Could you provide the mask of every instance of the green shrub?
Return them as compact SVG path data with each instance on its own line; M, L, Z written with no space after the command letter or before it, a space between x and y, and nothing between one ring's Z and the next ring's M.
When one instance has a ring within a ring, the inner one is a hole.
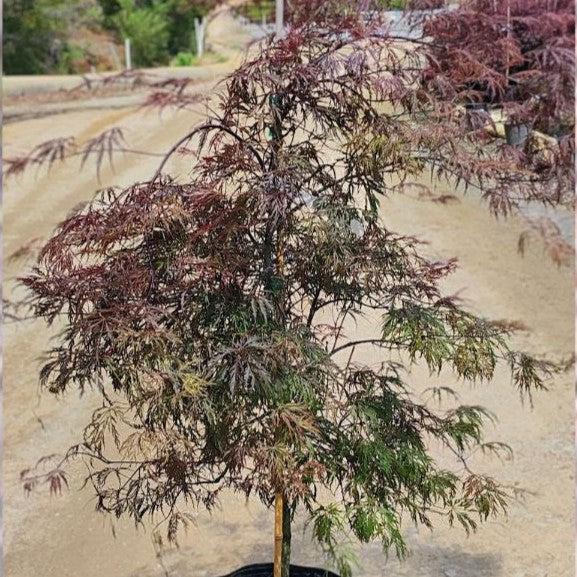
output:
M44 61L49 51L54 38L54 32L50 23L43 19L40 11L32 0L23 0L22 2L14 1L8 1L4 3L3 23L4 30L3 41L3 65L5 74L34 74L46 72L46 65Z
M384 10L404 10L407 6L407 0L379 0L379 6Z
M196 53L196 44L194 20L198 18L201 18L207 14L211 2L204 3L193 0L167 0L166 3L169 7L168 11L169 43L169 48L170 54L175 55L181 52Z
M194 54L190 52L180 52L175 55L172 59L170 63L171 66L179 66L184 67L189 66L193 66L198 64L198 57Z
M57 72L64 74L78 73L83 64L87 63L88 59L88 55L86 50L80 46L66 43L64 46L59 56L56 68Z
M174 56L170 61L170 66L183 67L192 66L196 66L201 64L208 65L225 62L227 60L223 55L208 51L203 54L202 58L199 58L194 52L182 51Z
M248 20L255 23L261 23L264 16L268 22L273 21L275 16L275 4L270 0L256 0L256 1L244 7L243 13Z
M137 66L149 66L168 62L168 52L169 32L167 22L167 4L159 2L155 2L150 6L138 9L134 0L119 0L120 10L113 16L113 21L123 39L129 38L131 42L133 63Z
M60 61L69 57L66 45L71 30L86 26L95 27L102 22L102 10L96 0L6 0L3 6L3 65L5 74L39 74L62 70L67 64Z
M195 52L194 20L205 16L220 0L137 0L136 5L138 9L148 9L155 6L157 11L161 11L165 22L168 34L167 49L169 54L173 56L181 52ZM122 0L98 0L104 15L104 25L111 30L122 33L118 25L117 16L122 10Z

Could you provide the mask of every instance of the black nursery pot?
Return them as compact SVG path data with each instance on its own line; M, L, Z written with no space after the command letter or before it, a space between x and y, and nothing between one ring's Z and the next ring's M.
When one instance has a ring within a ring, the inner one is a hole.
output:
M488 107L487 103L483 102L467 102L464 106L466 110L475 111L488 111Z
M264 563L262 564L255 564L242 567L222 577L273 577L273 563ZM311 567L306 567L294 565L290 565L290 577L339 577L338 575L330 571L323 569Z
M508 145L519 147L523 147L525 144L531 133L531 127L529 124L517 123L505 123L505 129L506 141Z

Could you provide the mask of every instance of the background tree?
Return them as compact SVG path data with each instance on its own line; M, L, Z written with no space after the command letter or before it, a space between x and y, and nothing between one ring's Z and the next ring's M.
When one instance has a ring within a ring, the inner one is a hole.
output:
M3 69L6 74L37 74L46 73L57 68L61 58L68 48L67 41L71 30L79 26L98 26L103 17L97 0L7 0L3 5Z
M119 11L110 18L122 39L129 38L132 44L134 53L134 60L137 65L143 67L162 63L167 64L168 54L169 33L167 17L168 11L168 4L161 2L154 2L144 7L137 7L135 0L119 0Z
M543 170L556 172L555 181L562 184L550 198L552 204L574 211L574 176L575 82L574 2L562 0L509 0L498 2L491 0L467 0L447 11L434 13L424 19L423 33L427 46L422 55L427 63L423 72L423 84L451 106L477 107L477 118L485 117L488 129L497 130L493 120L501 118L506 139L518 147L523 160L536 174ZM550 255L559 264L572 262L574 250L566 241L556 223L548 217L526 217L529 226L518 241L522 252L527 238L534 235L544 241ZM414 3L427 5L429 0Z
M171 538L196 506L211 509L226 488L256 498L276 511L277 546L275 560L277 575L288 576L291 521L298 510L308 513L316 539L346 575L351 561L338 549L347 533L365 542L377 539L401 556L407 551L400 524L403 516L430 527L437 516L470 529L506 508L509 489L471 470L466 457L475 449L498 451L505 446L484 441L483 424L490 415L482 408L451 403L444 411L420 402L403 380L413 363L425 362L433 373L446 368L465 381L490 380L498 363L505 363L522 395L542 386L550 365L509 349L507 327L472 315L438 287L456 263L433 262L421 256L417 240L392 233L379 214L379 198L403 191L425 173L482 187L495 209L507 212L520 198L542 199L544 173L533 175L512 151L488 137L482 122L436 101L419 83L421 54L383 31L383 22L374 14L370 20L340 3L325 3L312 20L298 19L282 40L267 40L252 51L243 65L228 78L214 116L177 142L151 181L101 192L93 202L62 224L40 254L37 267L24 281L31 290L35 313L64 328L41 373L42 384L54 394L93 387L103 400L77 443L59 461L46 460L22 475L27 490L45 482L56 492L66 479L65 466L73 459L83 459L89 470L87 481L97 494L97 509L140 521L150 514L165 520ZM181 182L162 174L169 156L194 142L200 156L189 180ZM439 466L428 449L435 440L455 453L455 468ZM353 321L369 313L383 319L368 335L354 336ZM164 84L186 103L186 84ZM358 352L370 346L376 362L361 363ZM454 392L445 387L431 390L437 398ZM58 157L48 155L27 160L33 164Z
M135 61L138 66L149 66L157 64L166 64L170 57L180 53L194 53L196 48L194 20L205 16L219 4L219 0L102 0L103 9L106 16L105 22L109 28L122 36L132 38L135 50Z
M221 0L173 0L171 9L169 13L170 19L169 26L170 32L169 50L171 54L176 54L183 51L196 52L196 44L194 36L194 20L205 17L221 3Z
M498 2L491 0L466 0L453 10L435 15L427 21L423 34L432 38L426 75L430 85L445 95L464 103L476 102L504 106L510 115L521 121L528 121L539 130L551 135L573 139L574 125L575 22L573 1L567 0L507 0Z
M83 27L88 27L110 45L110 32L120 40L129 36L132 41L136 66L150 66L168 63L170 58L180 52L193 53L196 48L194 33L194 20L207 15L218 4L219 0L49 0L11 0L5 3L3 12L4 30L3 44L4 52L4 71L9 74L44 74L52 72L79 72L67 64L71 52L79 48L71 39L72 33Z

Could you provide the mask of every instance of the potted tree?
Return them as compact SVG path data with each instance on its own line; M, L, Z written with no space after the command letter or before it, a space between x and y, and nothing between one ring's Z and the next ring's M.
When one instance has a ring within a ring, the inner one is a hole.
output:
M517 177L514 162L471 161L472 134L452 112L436 106L418 83L420 54L382 34L382 22L375 14L370 21L341 2L324 2L312 21L301 17L284 38L261 43L227 80L217 113L177 142L168 157L186 145L198 145L199 158L188 181L177 181L164 173L166 159L151 180L121 190L107 189L85 208L64 222L41 251L36 268L25 279L37 315L64 328L41 372L42 385L53 394L90 386L100 393L101 403L76 444L57 460L46 460L21 476L27 490L46 482L56 492L66 479L66 465L77 458L85 462L99 510L139 521L150 515L164 518L171 539L197 506L212 509L225 489L256 498L274 511L274 575L298 574L290 569L291 522L298 511L308 514L314 536L344 577L352 572L347 557L340 556L341 533L348 531L364 542L378 540L401 556L406 552L400 517L431 527L436 516L469 530L505 509L511 490L471 470L466 457L471 449L498 451L504 446L484 441L483 424L490 416L482 407L453 405L443 411L418 401L405 382L404 371L420 361L436 372L446 368L465 381L490 380L498 363L505 363L522 395L542 387L551 365L509 348L507 327L470 314L438 285L456 267L453 261L433 262L421 256L417 239L395 235L379 213L379 197L396 192L430 168L440 176L483 186L489 173L488 194L537 195L536 183ZM453 451L458 467L440 466L428 449L432 440ZM355 334L351 321L369 313L382 320L366 334ZM358 352L370 347L375 363L360 363ZM431 391L437 398L452 392L445 387Z
M510 144L524 145L532 128L558 138L572 139L574 124L574 6L571 1L513 0L498 2L491 0L466 0L453 10L433 15L424 26L424 33L430 40L429 66L424 76L430 87L442 90L446 96L464 104L504 109L506 136Z

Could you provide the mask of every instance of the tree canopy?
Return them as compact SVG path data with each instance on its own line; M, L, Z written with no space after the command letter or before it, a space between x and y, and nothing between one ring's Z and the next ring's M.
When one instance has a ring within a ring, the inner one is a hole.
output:
M81 457L89 468L87 481L97 494L97 509L140 521L150 514L165 520L172 538L195 506L213 508L224 490L233 490L272 506L276 494L282 493L290 517L298 510L308 513L315 537L345 575L351 571L346 557L338 555L344 532L364 542L376 540L403 556L406 546L401 527L404 518L429 527L440 516L469 530L506 508L509 491L493 479L471 470L466 459L471 450L499 451L504 445L487 442L482 432L490 414L481 407L454 404L443 410L418 400L406 382L406 372L416 363L425 363L433 373L451 369L456 381L491 380L499 363L506 365L522 396L542 387L553 366L510 348L508 327L472 314L439 287L457 264L426 259L416 239L395 234L379 209L381 198L400 193L427 174L482 190L494 211L506 214L522 200L549 201L563 186L554 170L533 170L526 156L487 133L483 116L446 106L421 84L422 53L388 33L380 17L333 9L338 3L325 2L313 20L296 20L283 39L267 39L249 53L244 63L227 79L212 117L177 142L169 155L193 145L200 154L189 179L177 180L164 173L165 162L151 180L101 192L92 203L63 222L42 251L36 268L24 281L31 291L36 314L64 329L41 373L42 384L54 394L92 387L103 400L76 445L46 471L26 471L22 477L28 489L44 482L58 488L70 460ZM429 448L436 441L454 453L458 463L452 468L436 462ZM358 337L350 324L368 314L381 319L371 335ZM367 365L357 353L370 346L375 360ZM182 84L164 85L186 101ZM450 386L433 390L436 397L454 392Z
M575 40L575 26L574 3L569 0L508 0L504 2L489 0L466 0L453 10L433 15L425 25L424 34L432 38L428 69L425 74L430 79L429 86L463 102L481 102L504 105L512 117L533 124L537 129L556 136L573 140L575 108L574 104Z

